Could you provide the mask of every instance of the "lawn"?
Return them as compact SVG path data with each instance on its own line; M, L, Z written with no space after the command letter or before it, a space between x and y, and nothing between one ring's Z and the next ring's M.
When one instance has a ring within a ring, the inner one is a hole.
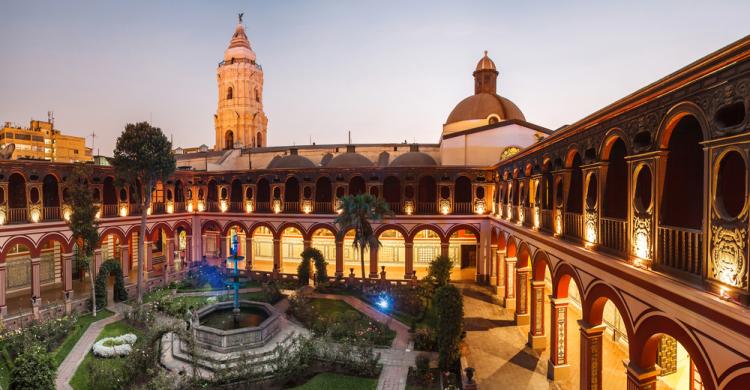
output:
M355 389L359 390L376 389L377 383L378 382L377 378L364 378L339 374L329 373L322 373L315 376L303 385L291 388L295 390L348 390Z
M357 310L344 301L327 299L311 299L310 304L314 310L315 318L307 320L312 322L305 325L319 332L327 331L334 339L338 339L350 337L370 339L374 344L384 346L389 346L395 337L396 332L368 317Z
M94 359L98 359L89 351L71 379L70 384L74 390L85 390L90 389L89 371L88 367ZM107 325L103 328L101 333L98 335L97 340L107 337L112 337L119 336L126 333L135 333L139 338L136 343L142 342L142 332L132 327L123 321L119 321ZM111 358L107 360L113 365L123 365L127 358L123 357Z

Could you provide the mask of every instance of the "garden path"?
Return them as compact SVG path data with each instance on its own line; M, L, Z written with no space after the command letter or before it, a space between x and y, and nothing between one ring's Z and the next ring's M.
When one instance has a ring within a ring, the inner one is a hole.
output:
M97 337L105 326L111 323L121 320L124 312L131 307L121 302L110 306L107 309L114 312L115 314L104 319L95 322L90 325L58 368L56 382L56 388L64 390L72 390L69 381L75 373L78 367L91 349Z
M389 349L376 349L381 355L381 363L383 367L377 385L377 390L404 390L406 386L409 367L414 366L416 357L420 352L412 350L413 346L410 342L409 327L394 318L379 311L355 297L331 294L313 293L307 295L312 298L318 298L340 300L345 302L367 316L378 322L386 325L397 333Z

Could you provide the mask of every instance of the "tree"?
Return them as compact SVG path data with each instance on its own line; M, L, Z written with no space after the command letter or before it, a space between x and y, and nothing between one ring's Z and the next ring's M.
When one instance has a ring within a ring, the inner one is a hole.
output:
M95 267L93 257L95 249L99 242L98 221L96 216L99 210L95 203L92 193L87 184L87 179L92 176L90 167L77 163L66 183L66 188L72 210L68 224L72 234L73 242L77 243L78 249L76 260L77 264L88 271L90 278L92 301L92 312L95 317L97 312L94 276Z
M365 273L364 256L366 249L372 249L381 245L374 233L371 223L381 220L384 216L392 214L387 203L380 198L376 198L369 194L354 195L356 196L349 195L345 196L340 199L340 213L334 221L339 229L339 240L343 240L343 236L348 230L353 229L355 234L353 242L353 246L355 250L359 250L360 254L362 278L364 283L366 277Z
M146 231L147 212L151 204L152 193L158 180L165 181L176 169L176 164L171 144L160 128L152 127L147 121L134 124L127 124L124 131L117 140L112 163L119 181L129 185L136 190L130 196L135 196L141 208L141 221L138 239L137 299L138 303L142 303L143 266L144 242Z
M450 275L454 266L454 263L448 255L440 255L433 259L430 263L428 271L427 279L438 287L441 287L447 284L450 280Z
M436 329L437 339L437 344L439 355L439 365L442 370L449 370L459 357L459 344L463 328L463 303L460 291L454 286L450 284L446 284L435 291L434 302L436 311L437 323Z
M21 353L15 360L11 370L9 388L15 390L55 389L55 381L56 371L51 354L47 353L46 349L40 345L32 344Z

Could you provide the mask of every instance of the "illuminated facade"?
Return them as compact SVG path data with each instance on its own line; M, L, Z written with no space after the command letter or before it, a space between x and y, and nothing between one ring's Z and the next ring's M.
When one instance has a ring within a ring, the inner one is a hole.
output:
M29 127L25 128L6 122L0 132L0 148L13 143L16 147L11 159L33 159L67 163L92 161L92 150L85 146L85 138L63 134L60 130L53 129L53 123L46 121L31 120Z
M448 118L439 145L384 144L258 147L239 140L244 149L225 149L217 131L217 149L186 150L176 156L181 169L157 187L148 223L144 261L149 289L181 276L188 265L205 256L211 262L226 257L232 237L238 235L245 273L293 279L300 249L316 246L328 260L332 282L359 277L359 264L348 236L341 236L333 224L339 196L366 193L386 199L395 215L374 225L383 246L366 254L367 277L373 283L408 284L425 275L426 264L437 254L448 254L457 261L453 279L472 280L492 288L504 307L514 313L516 325L528 331L529 348L550 351L546 374L556 382L575 377L581 389L653 389L665 385L696 389L750 389L750 285L748 277L750 122L750 38L745 38L711 54L555 133L530 123L495 93L498 72L489 57L482 57L474 72L476 102L492 98L499 111ZM64 221L66 206L61 184L72 165L37 161L2 161L0 179L0 307L6 326L21 326L32 318L46 318L85 307L85 297L72 262L74 247ZM117 187L110 167L96 167L90 183L101 209L101 245L95 256L97 265L107 258L118 259L127 272L135 270L139 212L128 187ZM604 346L616 339L619 377L603 380ZM581 351L577 361L570 360L571 351ZM132 291L134 275L125 276Z

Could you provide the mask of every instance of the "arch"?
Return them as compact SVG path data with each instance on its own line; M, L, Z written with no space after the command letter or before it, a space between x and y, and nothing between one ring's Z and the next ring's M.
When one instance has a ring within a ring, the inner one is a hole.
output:
M262 147L263 145L262 140L263 142L263 137L261 133L262 132L257 132L256 137L256 147Z
M267 179L262 178L257 182L257 186L256 193L258 202L270 202L270 185Z
M287 222L283 222L278 228L277 231L274 236L280 238L283 232L288 228L294 228L298 230L305 240L307 236L308 238L308 233L306 229L301 225L299 223L286 221Z
M551 266L550 264L548 255L542 250L537 250L534 255L532 263L532 280L539 281L544 281L545 277L546 269L550 269L550 274L552 274Z
M21 209L27 207L26 190L26 185L27 181L24 175L16 172L11 174L8 179L8 189L7 200L8 208L13 209Z
M517 254L518 250L516 249L518 249L515 238L511 236L508 237L508 242L506 248L506 257L508 257L515 258Z
M267 222L262 221L258 221L251 225L247 231L247 235L251 237L254 235L256 229L259 227L263 226L269 229L274 238L279 238L280 234L275 228L273 225Z
M317 223L313 225L308 229L305 239L312 239L313 235L319 230L326 230L333 234L334 237L337 237L337 232L336 227L332 225L327 223Z
M120 243L126 243L126 236L121 229L117 227L111 226L112 227L107 227L102 230L99 235L99 246L102 242L108 235L113 235L117 237L120 241Z
M26 246L29 250L32 257L36 257L39 255L39 251L37 247L31 240L24 236L15 236L7 242L5 244L0 251L0 261L5 262L7 254L9 250L13 245L20 244Z
M383 224L374 229L374 233L377 238L384 232L388 230L394 230L399 232L403 237L406 243L407 242L413 241L409 235L407 230L398 224Z
M103 184L102 199L104 205L113 205L117 204L118 198L114 183L114 178L111 176L107 176L104 180Z
M233 87L231 86L229 86L227 90L227 92L226 99L229 100L233 99Z
M498 232L497 242L497 246L499 250L507 250L507 243L505 234L501 231Z
M517 259L517 268L525 268L531 265L531 252L527 243L525 242L521 242L518 248L518 252L516 257Z
M611 151L614 144L618 139L623 141L627 155L631 154L632 148L630 143L630 139L626 136L625 132L618 128L612 128L606 133L603 141L599 148L599 153L598 153L600 161L609 161Z
M119 260L111 259L103 262L97 274L95 285L95 298L97 308L104 308L107 304L106 290L108 276L109 278L110 273L114 273L115 278L113 299L117 302L121 301L125 301L129 298L124 283L122 273L122 269Z
M365 181L363 177L358 175L354 175L351 179L350 178L348 191L349 195L355 195L364 194L366 191L366 186Z
M211 220L206 220L208 221L204 221L201 225L201 235L205 234L205 232L209 230L208 229L212 228L217 232L222 232L222 229L220 225L217 221Z
M603 322L604 308L607 300L614 304L623 320L627 333L628 340L631 340L634 335L634 331L633 324L626 306L624 302L614 289L602 282L595 282L591 287L590 285L584 297L582 294L582 319L592 325L599 325Z
M69 239L60 233L56 232L52 232L45 235L39 242L37 246L41 250L44 246L44 245L50 242L55 242L55 241L60 243L63 251L63 253L70 253L72 249L72 245L70 243Z
M243 201L243 197L242 184L239 179L236 178L232 180L230 188L230 202L237 204Z
M566 152L565 157L565 163L564 167L567 168L572 168L575 157L577 154L580 157L579 147L574 143L575 144L571 144Z
M315 202L332 202L332 186L330 178L326 176L322 176L317 179L315 183Z
M436 202L437 198L437 184L433 176L426 175L419 178L418 183L417 198L418 202L423 203L431 203Z
M569 160L569 164L567 168L571 169L570 182L567 199L566 212L581 214L583 211L583 186L584 182L583 177L583 173L580 167L582 163L582 156L576 151L572 149L568 156Z
M455 180L454 197L454 201L457 203L468 203L472 202L471 180L465 176L460 176Z
M401 192L402 188L401 183L398 177L394 176L387 176L383 181L383 197L387 203L399 203L401 200Z
M293 176L287 177L284 187L284 202L299 202L300 198L300 187L298 179Z
M234 147L234 135L232 131L233 130L228 130L225 134L225 149L233 149Z
M45 207L60 207L59 191L59 187L58 180L56 176L52 174L48 174L43 178L42 189L42 202Z
M228 236L232 227L236 227L241 230L247 235L248 233L247 227L242 223L238 221L231 221L225 225L221 232L222 236Z
M192 226L186 222L184 221L179 221L171 228L176 232L181 228L185 231L187 235L192 236Z
M567 298L569 285L571 279L574 281L580 297L584 297L585 296L582 290L582 284L578 276L573 267L566 263L561 263L556 266L553 273L552 291L554 298Z
M438 227L434 225L425 224L421 224L416 226L411 229L408 235L405 235L405 239L410 242L413 240L417 233L423 230L429 230L437 234L441 242L447 242L447 238L442 230Z
M460 230L467 230L472 232L475 236L478 243L480 238L480 233L479 229L472 225L466 224L459 224L451 227L445 235L445 239L449 239L452 235Z
M174 234L172 227L171 227L165 222L158 222L152 226L150 230L147 231L146 236L152 239L154 238L154 234L160 230L157 229L164 229L167 234L167 236L173 236Z
M690 102L680 102L668 110L667 113L660 123L657 132L656 138L659 148L663 149L667 149L673 131L678 123L686 116L693 116L699 123L702 133L703 140L710 140L709 127L705 113L697 104Z
M705 389L710 390L715 389L714 377L702 353L701 349L690 335L686 329L671 318L662 314L658 314L654 313L641 320L633 338L631 350L631 360L635 361L640 368L651 367L656 364L658 344L661 335L667 335L677 340L688 353L692 362L697 368L702 378Z
M627 219L628 203L628 192L627 188L628 172L627 163L625 159L629 152L625 139L613 134L609 139L610 141L607 152L607 158L609 162L604 187L602 212L605 217Z

